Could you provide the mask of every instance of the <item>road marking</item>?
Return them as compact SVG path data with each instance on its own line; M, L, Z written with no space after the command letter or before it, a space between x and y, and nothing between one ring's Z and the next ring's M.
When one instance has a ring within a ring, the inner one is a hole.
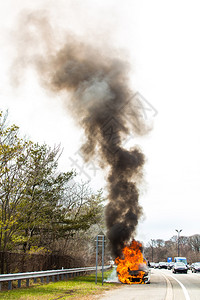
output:
M167 289L166 293L165 300L173 300L173 294L171 282L169 280L162 272L161 274L165 279L167 283Z
M171 275L167 275L173 278L174 280L178 282L182 289L186 300L190 300L190 298L187 290L183 284L177 279L173 276Z

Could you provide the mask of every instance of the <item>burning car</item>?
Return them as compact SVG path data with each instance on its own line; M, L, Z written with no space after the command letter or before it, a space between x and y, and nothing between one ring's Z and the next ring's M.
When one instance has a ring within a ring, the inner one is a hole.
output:
M131 283L139 283L143 284L144 283L149 284L150 282L150 277L151 271L149 267L144 263L139 265L138 270L129 270L129 275L130 273L129 279Z
M118 278L122 283L131 284L139 284L150 283L150 277L151 271L147 264L146 260L143 256L141 251L142 247L142 246L139 242L133 241L131 245L129 246L124 247L123 251L123 255L122 257L118 257L114 260L117 266L117 272Z

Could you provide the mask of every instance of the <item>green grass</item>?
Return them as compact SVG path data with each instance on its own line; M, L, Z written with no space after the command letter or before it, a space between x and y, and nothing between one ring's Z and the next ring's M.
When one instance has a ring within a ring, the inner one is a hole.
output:
M14 289L10 291L4 291L0 292L0 299L8 299L15 300L13 299L30 300L36 300L43 299L47 300L78 299L94 299L94 295L100 294L107 290L115 288L120 286L118 284L110 283L105 283L102 285L101 277L101 273L98 273L97 284L95 284L95 274L78 277L73 278L65 281L51 282L48 284L34 284L34 286L27 288ZM108 277L112 271L111 270L104 273L104 278Z

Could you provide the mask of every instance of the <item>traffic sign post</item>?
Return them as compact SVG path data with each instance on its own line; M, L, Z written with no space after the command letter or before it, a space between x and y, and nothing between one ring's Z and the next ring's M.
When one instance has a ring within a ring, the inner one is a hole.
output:
M167 260L168 263L172 262L172 257L168 257Z
M95 284L97 284L97 276L98 262L98 236L97 234L96 245L96 273Z
M102 284L103 286L104 274L104 252L105 236L103 235L97 235L96 242L96 271L95 284L97 284L97 279L98 263L98 253L99 247L102 247Z

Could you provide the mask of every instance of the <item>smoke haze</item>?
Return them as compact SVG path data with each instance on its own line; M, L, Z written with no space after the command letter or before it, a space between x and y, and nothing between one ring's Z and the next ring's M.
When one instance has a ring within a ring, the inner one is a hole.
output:
M107 235L111 244L112 252L115 257L119 256L124 245L133 239L138 222L143 210L139 204L139 193L137 185L142 176L142 169L145 159L143 154L138 147L128 150L122 147L123 141L131 132L136 136L146 133L147 129L140 115L137 103L129 86L129 63L122 54L107 46L95 48L95 40L92 44L82 37L77 37L68 33L60 42L45 13L39 12L35 14L22 13L16 34L17 52L17 57L12 67L12 79L16 84L22 81L23 70L30 66L36 69L42 86L49 91L60 95L64 100L66 109L70 112L77 124L84 129L85 136L82 151L85 161L91 161L97 154L101 166L106 172L108 196L108 203L106 207L106 213Z

